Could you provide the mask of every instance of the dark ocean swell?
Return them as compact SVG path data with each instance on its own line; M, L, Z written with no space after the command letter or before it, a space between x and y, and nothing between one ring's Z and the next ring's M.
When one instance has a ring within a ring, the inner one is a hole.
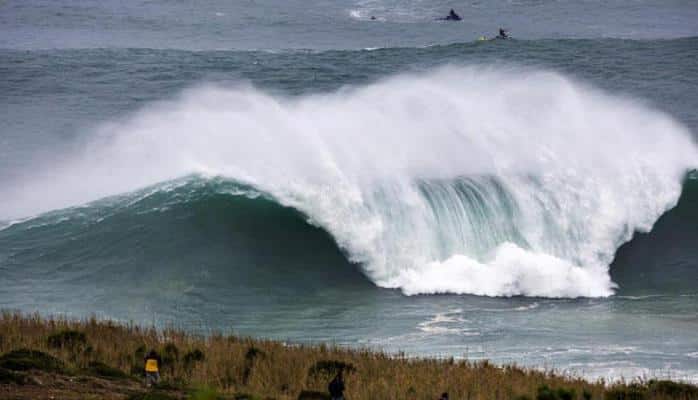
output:
M281 205L270 196L245 185L221 178L203 178L194 176L151 187L131 194L112 197L82 206L48 213L11 224L0 230L0 266L2 274L17 285L28 284L58 287L100 286L106 281L115 288L133 287L166 276L177 276L188 285L194 285L209 273L229 281L216 284L236 288L282 291L294 290L301 291L330 286L340 288L363 287L371 283L361 274L361 266L352 262L329 233L313 224L306 215L294 209ZM695 172L687 177L679 204L660 218L650 233L640 233L619 249L609 272L619 287L616 294L690 293L698 270L694 267L698 254L693 242L698 235L698 177Z
M349 263L326 232L309 224L306 217L297 211L280 205L270 198L247 186L220 179L187 178L127 195L114 197L79 207L53 212L14 224L0 231L0 247L3 273L20 281L30 279L69 285L90 285L108 280L116 287L128 287L163 275L189 277L194 282L199 271L215 271L229 277L231 286L300 288L324 284L331 277L364 281L356 268Z

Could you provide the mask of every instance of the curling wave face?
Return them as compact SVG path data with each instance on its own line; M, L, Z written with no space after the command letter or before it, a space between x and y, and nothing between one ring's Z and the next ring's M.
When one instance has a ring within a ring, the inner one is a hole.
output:
M223 177L252 187L281 204L299 210L313 224L329 232L351 261L359 263L367 276L379 286L401 289L405 293L468 293L492 296L594 297L612 295L614 286L607 271L617 248L637 231L649 231L659 216L678 202L685 173L698 164L698 152L687 131L668 116L632 101L607 95L549 71L450 67L418 75L404 75L359 88L348 88L329 94L280 99L250 87L202 87L188 91L174 101L155 104L122 121L103 126L86 150L71 162L3 189L5 220L82 203L192 174Z

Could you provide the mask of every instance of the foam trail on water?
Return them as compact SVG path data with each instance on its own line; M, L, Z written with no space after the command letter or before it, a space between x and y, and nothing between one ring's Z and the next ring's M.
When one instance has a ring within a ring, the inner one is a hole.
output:
M697 165L698 152L687 131L667 116L631 100L613 97L554 73L517 68L499 69L447 67L419 75L394 77L365 87L297 98L278 98L246 86L233 88L205 87L189 90L173 101L154 104L125 119L103 126L85 152L69 163L0 189L5 217L15 217L80 203L194 173L227 177L251 185L309 216L311 222L324 228L377 285L401 289L408 294L444 292L500 296L522 295L559 297L609 296L614 289L607 270L617 248L637 230L648 231L660 215L677 203L685 171Z

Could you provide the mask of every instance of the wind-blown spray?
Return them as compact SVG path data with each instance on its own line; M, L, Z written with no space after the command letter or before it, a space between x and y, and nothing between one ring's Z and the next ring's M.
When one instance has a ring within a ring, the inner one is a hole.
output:
M254 186L283 204L301 210L315 224L324 228L377 285L401 289L408 294L444 292L500 296L609 296L614 289L607 270L618 246L629 239L635 230L648 231L659 216L678 201L685 172L696 165L697 149L685 129L664 114L627 99L616 98L574 82L557 73L516 69L502 70L449 67L417 75L400 76L359 88L348 88L335 93L291 98L274 97L250 87L203 87L187 91L176 100L155 104L120 122L104 125L86 152L53 172L51 179L31 178L3 190L5 216L18 216L81 203L194 173L223 177Z

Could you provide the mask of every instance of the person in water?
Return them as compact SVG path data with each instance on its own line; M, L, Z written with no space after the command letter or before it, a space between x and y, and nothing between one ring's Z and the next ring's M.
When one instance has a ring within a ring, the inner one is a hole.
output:
M502 28L499 28L499 34L497 37L497 38L502 39L509 39L508 32L508 31Z
M343 391L344 393L345 388L342 374L342 370L340 369L336 376L330 383L328 387L329 392L332 400L344 400Z
M447 16L443 18L439 18L440 20L455 21L459 21L463 19L453 10L455 9L451 9L448 16Z
M439 399L440 400L449 400L449 397L447 392L444 392Z
M146 387L150 387L159 383L160 378L159 369L161 365L161 358L153 348L144 358L145 379Z

